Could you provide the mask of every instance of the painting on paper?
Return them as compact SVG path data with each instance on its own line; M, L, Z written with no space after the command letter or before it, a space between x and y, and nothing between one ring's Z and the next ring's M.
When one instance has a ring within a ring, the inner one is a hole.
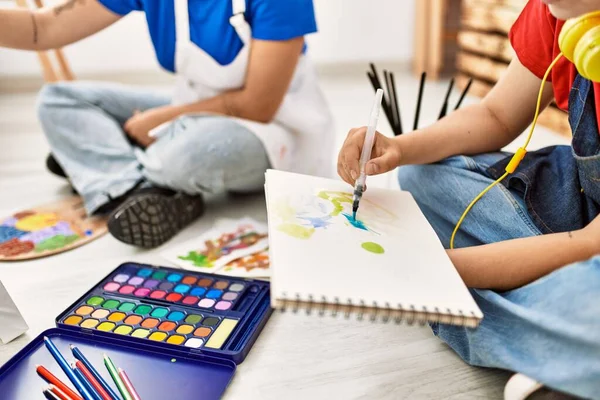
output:
M267 226L249 218L239 220L223 220L217 223L214 228L193 239L165 251L161 255L171 262L183 268L208 272L214 272L235 260L265 250L268 246Z

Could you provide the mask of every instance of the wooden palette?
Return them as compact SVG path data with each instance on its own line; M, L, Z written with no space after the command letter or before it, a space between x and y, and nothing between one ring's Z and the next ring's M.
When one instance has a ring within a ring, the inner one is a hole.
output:
M0 220L0 261L13 261L26 260L58 254L86 244L105 234L107 230L106 218L98 217L87 217L82 200L79 196L73 196L66 199L21 211Z

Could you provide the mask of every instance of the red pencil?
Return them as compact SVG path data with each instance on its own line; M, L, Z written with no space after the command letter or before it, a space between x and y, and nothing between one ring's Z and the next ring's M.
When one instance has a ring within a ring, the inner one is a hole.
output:
M46 381L54 385L67 395L72 399L77 400L84 400L80 395L76 393L56 377L48 370L44 367L40 365L36 365L36 372Z
M95 378L92 374L81 361L77 360L75 364L77 368L79 368L85 377L102 398L104 400L112 400L112 398L100 384Z
M47 390L48 390L54 394L61 400L73 400L73 398L64 393L64 392L54 385L52 384L50 384Z

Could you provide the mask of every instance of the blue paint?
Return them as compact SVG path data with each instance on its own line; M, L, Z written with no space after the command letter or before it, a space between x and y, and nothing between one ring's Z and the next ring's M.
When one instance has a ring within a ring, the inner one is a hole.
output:
M91 236L93 234L92 230L86 230L85 233L86 236Z
M358 229L364 230L368 231L368 229L362 221L355 219L354 218L352 215L344 213L341 214L347 219L347 220L351 225Z
M298 218L307 222L315 229L320 228L325 228L330 225L330 222L328 222L328 216L327 218L317 217L303 217L299 216Z
M215 289L211 289L206 295L207 298L215 299L220 297L222 295L223 291Z
M22 231L10 226L0 226L0 243L7 241L12 239L21 237L27 234L29 232L26 232Z
M170 313L167 318L172 321L181 321L185 316L186 315L182 312L178 311L174 311Z
M153 274L153 270L149 268L143 268L138 271L137 275L141 277L148 277Z
M190 294L194 296L203 296L206 291L206 289L201 287L197 287L193 289L192 290Z
M167 280L170 282L177 282L181 280L182 279L182 275L181 274L173 273L167 277Z
M187 292L190 288L190 286L185 284L179 284L175 287L174 291L177 293L181 293L182 294Z

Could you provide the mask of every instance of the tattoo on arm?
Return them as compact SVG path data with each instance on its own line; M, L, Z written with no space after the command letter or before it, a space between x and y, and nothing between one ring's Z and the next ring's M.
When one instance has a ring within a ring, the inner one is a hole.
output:
M54 12L55 16L57 16L62 13L62 12L73 8L76 4L77 3L84 4L86 0L69 0L59 5L54 8Z
M38 30L37 23L35 18L35 14L32 12L30 12L31 17L32 21L33 35L33 43L36 44L38 43Z

